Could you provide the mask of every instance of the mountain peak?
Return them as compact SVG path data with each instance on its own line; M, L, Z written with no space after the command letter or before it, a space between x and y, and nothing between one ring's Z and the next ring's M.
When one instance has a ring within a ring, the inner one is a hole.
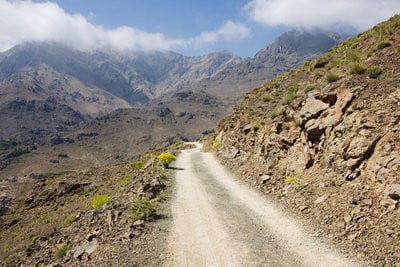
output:
M318 31L308 31L299 29L295 29L288 32L284 33L280 36L270 45L263 49L254 56L257 58L262 58L270 54L285 54L296 53L301 56L312 55L317 55L327 51L330 48L336 44L342 39L339 37L343 35L337 33Z

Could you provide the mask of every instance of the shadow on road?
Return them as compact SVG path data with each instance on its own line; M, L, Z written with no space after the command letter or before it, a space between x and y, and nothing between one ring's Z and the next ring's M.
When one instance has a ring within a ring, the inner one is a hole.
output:
M168 169L175 170L184 170L184 168L174 167L168 167Z

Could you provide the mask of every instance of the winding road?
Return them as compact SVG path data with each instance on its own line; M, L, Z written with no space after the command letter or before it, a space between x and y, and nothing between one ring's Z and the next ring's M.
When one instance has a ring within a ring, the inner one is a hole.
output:
M295 220L291 218L260 194L237 180L225 169L218 162L212 153L204 153L200 151L200 145L196 143L197 148L185 150L180 154L176 163L176 182L177 190L172 206L174 230L169 245L172 255L170 266L354 266L354 264L310 237Z

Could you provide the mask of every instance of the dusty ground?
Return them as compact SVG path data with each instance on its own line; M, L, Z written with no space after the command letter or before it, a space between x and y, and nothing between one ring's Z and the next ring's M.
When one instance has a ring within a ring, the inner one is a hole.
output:
M175 266L350 266L355 265L321 242L310 237L310 233L306 231L299 223L284 213L277 207L254 190L235 180L217 161L213 154L200 152L199 148L187 150L181 153L176 164L177 169L176 174L177 192L172 208L174 219L174 233L170 239L171 261L166 265Z

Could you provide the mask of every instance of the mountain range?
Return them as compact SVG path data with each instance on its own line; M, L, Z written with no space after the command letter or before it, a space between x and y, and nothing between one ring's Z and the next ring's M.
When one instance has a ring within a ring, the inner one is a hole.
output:
M25 145L23 150L32 150L45 144L66 143L60 136L70 136L78 131L83 132L93 119L98 118L94 139L103 140L103 133L116 126L115 122L123 122L128 117L141 117L142 124L146 125L143 131L136 131L135 125L125 125L124 130L114 134L124 133L123 143L136 144L145 138L143 149L174 138L193 139L209 132L213 127L248 90L268 79L292 69L328 50L346 37L334 33L293 30L282 35L251 58L241 58L227 51L222 51L202 56L191 57L172 52L128 52L100 51L82 52L54 43L24 43L0 54L0 119L6 127L0 128L0 140L13 141ZM160 116L160 104L172 118L166 124L164 116ZM145 131L152 133L150 137L143 138ZM114 124L110 124L110 120L102 118L113 117ZM162 130L156 126L170 124ZM132 145L127 150L133 151L137 148ZM8 153L3 153L2 157L7 157ZM105 144L102 140L97 144Z

